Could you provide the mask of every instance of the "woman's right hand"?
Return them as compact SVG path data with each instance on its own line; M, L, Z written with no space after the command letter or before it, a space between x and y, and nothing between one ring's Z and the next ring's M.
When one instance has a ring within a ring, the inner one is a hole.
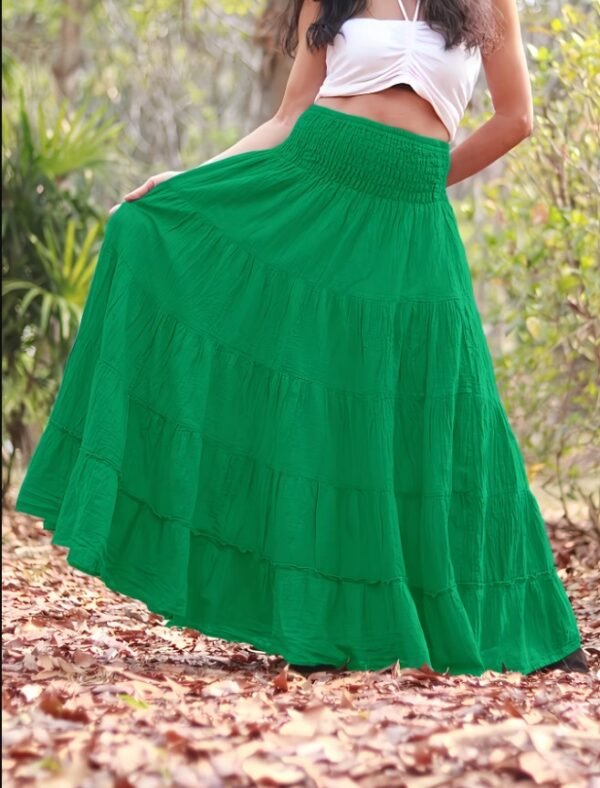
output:
M132 201L140 198L149 192L158 184L171 178L179 174L184 171L166 171L150 177L142 185L125 195L123 199L125 201ZM122 203L118 203L109 210L109 215L113 213L119 208Z

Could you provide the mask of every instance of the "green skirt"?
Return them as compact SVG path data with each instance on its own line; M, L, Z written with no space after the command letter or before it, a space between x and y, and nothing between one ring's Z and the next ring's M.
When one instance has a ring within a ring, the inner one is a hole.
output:
M78 332L51 413L19 491L16 510L41 517L55 544L69 548L67 562L167 618L169 625L191 627L208 635L245 642L296 664L326 663L353 669L379 669L392 664L471 674L506 668L526 673L565 656L581 645L577 622L555 566L542 515L528 484L523 458L502 405L462 243L446 189L451 147L447 142L314 105L301 115L287 140L272 149L237 154L179 174L111 215Z

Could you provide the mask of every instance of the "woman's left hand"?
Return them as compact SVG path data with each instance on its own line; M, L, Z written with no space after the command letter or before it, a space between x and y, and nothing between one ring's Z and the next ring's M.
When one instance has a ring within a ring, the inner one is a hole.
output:
M149 178L140 186L135 189L124 196L123 201L132 201L140 198L152 190L155 186L164 181L169 179L174 176L180 174L181 171L165 171ZM118 203L110 209L109 214L110 215L118 209L122 203Z

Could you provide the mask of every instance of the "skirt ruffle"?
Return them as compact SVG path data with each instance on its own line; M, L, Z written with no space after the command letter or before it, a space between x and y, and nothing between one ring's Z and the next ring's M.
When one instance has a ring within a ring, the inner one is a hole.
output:
M237 155L176 176L137 201L125 204L111 217L79 329L52 412L20 488L15 508L42 517L56 544L69 548L68 562L166 617L170 623L253 645L299 664L337 664L352 669L378 669L399 660L401 667L430 664L435 670L475 674L504 667L528 673L573 651L581 644L576 619L556 570L542 515L528 484L523 459L500 399L462 244L444 186L449 158L446 143L314 106L303 115L286 143L269 150Z

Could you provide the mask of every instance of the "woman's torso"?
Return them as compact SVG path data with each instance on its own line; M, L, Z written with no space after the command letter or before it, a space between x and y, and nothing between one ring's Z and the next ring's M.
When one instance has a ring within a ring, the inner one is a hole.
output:
M412 132L448 141L449 133L429 102L416 94L413 89L406 85L399 85L374 93L362 95L338 97L319 97L315 103L340 111L365 117L378 122L402 128Z
M481 65L480 52L467 53L461 48L448 53L444 52L442 36L419 19L420 0L399 0L390 7L398 10L393 19L389 4L372 4L369 16L352 18L342 25L343 35L328 48L328 77L324 83L329 95L318 95L314 103L338 110L366 117L379 122L445 141L453 139L460 118L474 86ZM389 76L377 73L377 68L390 71ZM443 80L436 85L436 68ZM332 61L334 72L332 80L329 71ZM339 85L340 95L333 95ZM341 95L345 92L353 91L353 95Z

